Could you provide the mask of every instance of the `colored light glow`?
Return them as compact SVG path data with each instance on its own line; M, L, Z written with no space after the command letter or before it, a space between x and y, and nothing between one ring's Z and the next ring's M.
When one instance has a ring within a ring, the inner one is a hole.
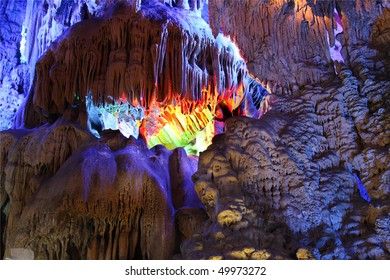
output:
M344 60L341 53L342 46L339 40L337 40L336 36L341 33L343 32L343 28L340 16L337 11L338 10L334 9L334 17L336 25L337 26L333 29L334 33L334 45L330 46L329 32L326 32L327 40L329 46L330 56L333 61L336 61L342 63L344 62ZM337 73L336 68L335 71Z
M126 137L132 136L136 138L140 136L144 138L149 148L162 144L168 149L174 149L178 147L182 147L186 150L188 155L193 155L197 156L210 145L213 137L224 130L224 120L233 115L233 111L241 106L241 110L238 110L238 115L253 117L259 117L270 109L269 98L264 98L261 102L260 108L251 110L247 104L247 87L246 82L241 82L234 88L230 89L226 89L218 96L211 97L210 88L203 91L204 100L196 101L180 100L180 96L176 96L170 105L160 102L154 101L148 109L143 108L137 100L129 101L125 92L116 100L112 100L104 105L95 106L89 96L86 99L89 116L98 116L102 125L103 130L107 129L118 130Z
M134 105L128 102L128 101L124 93L122 97L117 100L112 100L112 103L107 103L103 105L95 106L91 97L86 95L86 102L87 112L91 121L95 122L101 122L101 130L118 130L126 137L132 136L138 139L139 133L139 129L141 122L144 117L144 111L142 107L138 105ZM94 133L95 135L98 133Z
M177 147L184 147L189 155L198 155L200 151L204 151L211 142L212 137L214 136L213 121L214 115L207 105L205 108L197 107L192 114L184 114L180 105L170 105L165 108L161 108L159 117L157 120L161 126L156 125L156 119L150 116L146 117L143 124L148 132L145 136L149 147L152 147L158 144L162 144L169 149L173 149Z
M214 135L214 125L213 125L215 106L216 100L212 100L210 104L206 105L201 102L192 102L184 101L174 105L165 105L162 103L154 102L151 108L147 110L141 107L137 101L129 102L124 92L120 98L102 105L95 106L90 97L86 97L87 103L87 109L90 119L99 119L102 125L102 130L112 129L113 130L119 130L124 136L128 137L132 136L138 138L140 134L146 140L149 149L161 143L168 149L173 149L179 147L184 147L189 155L199 155L199 152L203 151L211 144L211 140Z
M27 59L25 55L26 41L27 32L27 28L25 26L23 22L22 28L20 45L19 49L20 53L20 64L27 63Z
M358 189L360 195L365 201L370 202L371 200L371 199L368 193L366 188L363 185L360 179L356 173L353 173L353 175L357 183Z
M132 136L136 138L141 137L146 141L149 148L162 144L168 149L174 149L181 146L186 150L188 155L197 155L206 149L211 143L213 136L224 131L224 121L234 115L253 117L257 118L267 111L263 107L269 107L267 102L259 104L259 99L263 100L264 94L256 84L260 84L249 77L244 60L241 56L239 48L230 38L219 34L216 40L216 48L224 58L230 61L232 74L230 78L220 82L219 86L212 89L210 85L202 89L202 98L198 100L184 100L179 93L175 94L170 92L167 96L171 96L170 101L157 102L156 100L150 101L145 105L141 95L140 100L128 100L129 95L123 92L121 97L98 107L98 114L102 125L102 129L109 129L118 130L126 137ZM216 89L220 87L225 88L221 91ZM86 106L91 108L92 113L94 106ZM256 100L254 104L252 99Z

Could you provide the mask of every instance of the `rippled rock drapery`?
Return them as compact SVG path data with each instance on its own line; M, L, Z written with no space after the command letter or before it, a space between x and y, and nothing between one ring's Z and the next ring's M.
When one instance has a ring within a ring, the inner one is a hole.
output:
M388 234L377 230L379 224L387 217L389 209L386 192L368 204L359 196L352 173L329 144L320 120L316 115L313 102L309 99L296 98L293 108L300 113L293 112L282 104L288 100L280 100L274 104L274 108L259 120L244 118L233 118L228 120L225 133L214 138L214 142L205 152L200 155L198 171L194 176L196 190L210 217L210 222L203 225L205 230L184 243L183 257L194 259L204 258L219 259L263 259L298 258L299 250L307 250L312 257L325 259L388 258ZM369 188L368 192L372 195L376 191Z
M65 259L69 258L96 259L157 258L161 259L168 258L172 255L174 238L173 209L169 206L168 183L158 159L153 163L153 152L143 158L137 155L147 149L135 145L113 152L108 145L95 143L74 153L49 180L39 186L34 195L34 199L29 200L18 220L14 222L8 232L7 241L10 246L31 248L38 259ZM11 199L15 199L16 195L11 191ZM13 212L15 203L11 200ZM20 188L17 184L14 189ZM148 169L153 168L153 173Z
M107 96L116 100L126 93L128 100L137 102L146 108L150 108L154 102L162 102L166 104L182 104L183 111L193 111L196 105L203 104L204 108L216 95L220 94L226 89L234 90L239 84L237 80L239 69L233 69L242 65L234 65L233 56L229 51L219 50L214 47L214 39L207 24L193 13L183 9L172 10L151 0L151 4L145 3L139 13L126 2L118 6L128 6L127 10L114 5L101 17L81 22L62 35L60 40L51 46L37 63L35 70L36 79L26 105L25 114L19 122L31 128L45 122L52 116L61 115L67 107L74 103L77 97L83 98L91 93L93 100L100 104L108 101ZM33 115L38 111L38 116Z
M135 10L139 9L141 4L141 0L107 0L103 1L87 0L78 0L74 1L64 0L33 0L21 1L10 0L1 2L0 13L1 22L6 23L1 26L1 35L2 39L0 47L0 103L3 109L0 113L0 131L13 127L13 122L17 111L23 102L29 91L29 88L33 80L35 64L40 56L46 51L49 46L71 26L79 22L95 16L101 16L116 3L123 2L133 6ZM203 8L202 0L196 3L181 0L183 8L190 9L196 11Z
M6 244L4 257L12 257L12 251L18 248L32 250L35 259L171 259L176 249L176 227L189 229L190 234L195 226L203 221L202 210L193 190L193 183L177 178L190 178L194 171L194 165L181 149L170 151L161 146L148 150L143 140L127 139L118 132L105 132L99 140L68 122L61 119L52 125L45 125L34 131L16 130L2 133L2 168L1 207L8 216L4 234ZM185 217L184 213L175 216L176 210L192 212L190 221L179 217Z
M120 105L123 101L142 110L142 118L136 118L139 123L126 121L134 117L129 110L115 116L118 120L118 127L128 136L127 123L138 136L138 127L150 146L160 142L169 147L193 145L197 149L193 140L202 146L202 140L197 141L196 136L200 130L207 131L205 139L213 131L212 120L216 105L224 100L232 111L240 106L244 109L252 104L241 104L242 99L251 88L248 84L249 79L245 64L233 42L221 36L214 38L207 23L194 12L179 8L172 8L155 1L143 3L141 9L122 1L108 9L101 16L88 19L76 24L62 35L49 47L36 64L34 81L23 111L18 115L16 126L34 127L47 122L52 122L70 107L79 107L79 122L88 127L86 114L92 112L84 107L86 99L98 107L94 112L96 123L105 129L104 111L111 105ZM98 135L99 128L91 128L94 134ZM262 95L257 97L256 102L263 100ZM115 127L115 122L111 119L111 127ZM262 109L254 108L254 112ZM170 136L167 131L173 132Z
M357 73L368 72L373 75L389 73L387 50L381 47L388 45L388 32L385 27L388 23L389 3L382 3L374 0L356 1L314 1L310 0L282 1L257 0L239 1L225 1L213 0L209 2L210 16L210 25L213 30L214 35L222 31L234 38L247 61L248 68L251 73L264 81L270 82L285 92L296 91L297 87L331 80L335 78L327 40L327 32L329 37L329 43L332 47L334 43L334 30L336 23L334 16L335 8L340 16L344 30L339 36L343 47L341 51L345 60Z
M13 127L14 118L29 90L34 73L34 69L36 61L46 50L54 40L55 40L72 25L89 17L103 13L103 12L116 1L109 1L79 0L75 1L61 0L52 1L48 0L29 0L25 1L13 0L1 1L0 12L0 22L5 23L1 25L0 30L1 37L0 52L0 106L2 110L0 112L0 130L4 130ZM133 2L129 0L135 7L139 6L138 0Z

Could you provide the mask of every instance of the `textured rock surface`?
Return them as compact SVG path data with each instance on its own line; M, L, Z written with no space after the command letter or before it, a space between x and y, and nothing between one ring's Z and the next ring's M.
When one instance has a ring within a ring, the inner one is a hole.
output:
M176 227L191 232L196 225L205 219L196 196L192 195L193 183L181 179L191 177L193 173L193 165L182 150L169 151L159 145L149 151L142 141L125 138L117 132L107 132L98 140L70 124L58 122L50 126L44 126L34 131L10 131L1 133L2 140L3 157L1 175L1 209L8 218L3 234L5 245L5 257L13 257L12 251L18 248L30 249L36 259L167 259L172 257L175 252L176 240ZM175 225L175 209L182 209L178 219ZM167 169L170 162L173 170Z
M54 112L47 110L36 119L31 97L26 103L22 117L33 123L45 117L50 122L33 130L12 130L1 134L2 161L1 180L1 256L18 258L22 249L31 250L35 258L49 259L80 258L171 258L179 246L177 240L183 240L191 236L197 225L206 219L202 206L195 194L191 177L196 168L196 160L187 158L184 150L179 149L172 152L158 145L150 152L142 142L133 143L106 132L99 141L89 134L86 124L86 114L76 106L65 106ZM181 67L199 67L194 62L202 63L202 58L183 50L184 62L177 61L173 49L195 35L210 42L194 43L195 53L207 47L211 58L217 50L207 25L194 15L181 11L175 18L171 15L169 9L156 3L158 11L146 6L143 13L134 13L139 7L127 1L125 9L109 11L110 17L101 21L105 28L102 32L111 32L113 37L108 39L108 49L117 47L118 41L129 35L136 41L131 49L130 75L143 78L154 85L153 65L150 61L157 48L149 39L162 36L171 56L165 67L156 65L162 62L156 58L155 70L176 76L176 70L183 74L184 79L191 79L193 71L182 71ZM50 10L42 24L42 29L57 24L59 20L73 17L66 3L44 3L44 9ZM25 51L33 56L45 51L54 37L54 31L43 29L40 39L27 45L32 49ZM37 68L38 85L45 85L39 82L50 74L49 79L62 79L67 75L62 72L39 72L53 53L50 48L40 61ZM30 95L53 107L53 100L63 100L62 91L44 92L41 88L38 95ZM127 18L127 23L134 26L130 33L116 35L118 25L123 25L121 17ZM81 24L68 32L74 33L74 40L87 39L86 34L80 33ZM145 84L136 90L140 103L144 97L148 101L148 93L143 92ZM196 21L189 25L183 20L184 15L192 16ZM96 19L83 25L86 31L100 20ZM96 8L95 14L108 14L105 8ZM170 89L160 94L160 98L170 98ZM100 53L95 51L95 63L101 63ZM145 77L140 76L140 64L144 63ZM94 63L84 65L84 72L94 67ZM107 71L109 79L115 74L103 67L103 75ZM62 47L66 51L70 51L65 37ZM202 83L187 86L198 91ZM225 87L224 76L216 81ZM116 59L105 66L115 68ZM230 60L232 56L228 53L220 59ZM176 83L177 87L186 87L186 83ZM57 10L61 18L51 16ZM171 32L168 36L166 27L169 23ZM172 85L167 76L167 88ZM75 75L80 81L86 77ZM130 150L123 152L127 144ZM90 80L99 80L93 75ZM62 6L61 13L56 8ZM146 35L143 40L138 35ZM107 79L113 87L113 81ZM180 235L176 238L176 229ZM141 32L145 27L148 32ZM160 52L165 56L165 49ZM50 62L47 67L52 68ZM200 22L201 26L195 27Z
M33 1L31 0L26 1L8 0L1 2L0 11L0 22L5 23L0 26L1 41L0 50L0 130L8 129L12 127L15 115L28 92L34 73L34 69L36 61L46 50L52 42L56 39L72 25L91 16L102 12L106 8L111 5L111 1L102 1L80 0L73 1L65 0L48 1L44 0Z
M33 81L35 65L38 59L56 39L66 32L69 27L79 22L95 16L101 16L117 2L123 2L137 10L139 9L141 4L139 0L106 0L102 1L90 0L77 0L73 1L65 0L33 0L22 1L9 0L2 1L0 9L0 21L6 23L1 25L0 64L0 105L5 109L0 112L0 130L4 130L12 127L16 112L26 96ZM188 5L185 8L197 10L204 6Z
M342 100L338 100L332 95L341 93L334 89L318 100L313 100L313 94L306 92L299 98L292 99L281 97L273 104L273 109L259 120L254 120L247 118L233 118L228 120L225 133L214 138L214 142L200 157L198 170L194 177L196 190L210 217L210 222L204 225L204 232L193 237L191 241L185 243L184 256L188 258L253 258L252 252L268 252L263 258L295 258L295 254L302 246L309 249L315 258L329 259L362 258L389 258L388 246L389 242L388 230L381 231L389 211L389 202L388 181L381 184L371 184L361 175L372 201L368 204L359 195L349 164L359 150L353 139L357 134L342 114L338 120L323 120L320 114L324 108L318 105L327 101L328 108L334 106L339 107ZM389 166L389 153L376 155L375 159ZM377 175L382 181L386 180L386 171ZM326 130L332 121L332 131ZM246 251L251 247L251 255Z
M344 32L339 35L343 47L341 51L346 62L355 72L389 75L388 56L388 50L378 47L388 45L388 32L385 27L388 23L389 3L371 0L361 1L310 1L303 0L289 1L279 0L275 1L265 0L230 1L210 0L209 6L210 12L210 24L214 34L218 34L220 29L234 38L247 61L249 71L254 75L265 81L275 84L282 91L291 92L298 86L328 81L334 79L333 66L329 51L329 46L326 39L328 32L331 47L334 43L333 34L336 23L334 16L335 8L341 17ZM371 47L367 44L372 42Z
M132 7L117 6L100 18L94 18L76 25L62 36L61 40L52 45L36 65L36 78L26 108L26 113L23 123L30 127L42 124L42 118L46 121L50 115L61 115L78 97L83 98L91 93L94 101L101 104L108 102L110 97L116 100L126 93L128 101L140 103L144 108L149 109L156 102L162 102L167 105L173 104L181 106L183 113L193 112L199 103L204 107L211 103L228 88L232 93L240 83L240 79L244 74L245 68L242 62L237 62L230 49L225 50L224 46L216 48L209 27L203 20L192 13L182 9L173 10L163 5L154 4L143 5L141 12L135 13ZM33 115L34 109L40 113L37 121Z
M19 49L21 38L22 23L25 15L26 7L26 1L22 2L18 1L2 1L0 5L0 22L2 23L0 26L0 38L1 42L0 47L0 131L11 128L12 122L17 110L24 100L24 93L26 93L29 85L28 72L28 67L25 65L20 65L20 53Z
M88 134L67 124L59 124L53 127L47 126L41 127L38 131L14 130L1 133L2 160L1 185L1 205L2 213L5 217L6 223L2 224L2 241L7 244L7 236L15 236L13 227L26 206L41 183L46 179L53 175L70 155L85 141L91 138Z
M45 52L37 62L35 68L35 78L30 92L25 104L16 121L15 127L25 126L31 128L47 122L52 122L70 108L79 107L82 117L78 119L83 126L88 126L84 103L87 99L99 109L94 110L95 117L91 117L91 110L87 111L91 120L95 118L97 126L105 127L103 117L108 106L116 105L121 106L122 102L142 109L142 116L136 120L130 111L125 108L120 114L115 111L110 111L110 122L126 134L137 137L139 129L148 142L149 147L162 143L168 148L185 147L188 152L196 154L198 148L206 149L203 143L211 139L213 127L212 120L216 105L223 102L230 111L239 107L243 113L257 114L264 94L268 94L258 82L248 76L246 65L237 48L231 41L221 35L214 39L207 23L195 12L163 5L158 2L143 3L141 7L135 9L133 4L123 1L98 13L99 16L92 17L76 24L62 34ZM245 95L254 96L254 101L243 103ZM206 140L196 139L202 129ZM94 127L90 130L97 136L101 129ZM126 130L126 123L132 128ZM118 118L118 125L113 118Z
M146 106L155 101L207 104L207 93L218 94L237 85L241 64L235 64L229 48L216 49L214 39L204 23L198 25L197 16L181 9L173 17L171 6L202 10L203 1L161 1L162 5L125 1L130 7L126 15L110 9L113 1L35 1L42 11L32 15L32 6L27 5L26 17L37 17L35 31L27 34L29 62L39 57L55 37L49 26L65 31L67 26L92 16L101 16L77 25L49 48L37 65L35 84L18 123L33 126L44 125L34 130L14 130L1 133L0 197L2 249L6 257L27 257L33 252L35 258L171 258L181 247L181 259L390 259L389 212L390 171L389 134L390 114L389 7L387 2L370 0L354 1L270 1L266 0L230 1L210 0L210 24L215 36L221 31L230 36L240 48L251 73L271 89L270 110L259 120L240 117L227 119L225 133L215 137L211 146L200 156L198 168L191 183L190 176L195 170L194 163L181 149L169 151L160 146L149 151L141 141L125 139L113 132L105 132L99 141L88 133L83 107L71 109L74 97L92 90L96 101L109 95L117 98L124 89ZM16 63L2 72L2 86L19 90L22 80L11 79ZM0 58L10 62L17 54L18 39L10 37L11 51ZM333 62L330 50L336 39L340 42L342 62ZM8 14L13 2L2 6L1 16ZM336 24L341 25L343 31L334 38ZM17 37L20 22L13 20ZM194 197L195 191L206 211ZM134 36L124 32L125 26ZM80 55L82 60L70 59Z
M389 120L390 114L387 99L390 92L388 51L378 46L387 45L389 10L386 5L373 1L363 1L356 6L350 1L244 1L240 2L210 1L210 21L215 34L220 28L235 39L243 53L250 71L268 84L273 84L274 102L272 110L259 120L233 119L228 121L226 133L215 138L212 146L200 156L199 169L194 177L196 189L211 218L200 233L185 243L183 254L189 258L253 258L253 252L265 252L261 258L268 258L375 259L389 259L389 225L385 225L389 211ZM329 58L329 51L325 39L333 30L335 7L341 18L344 31L341 35L343 63L333 63ZM352 176L356 170L371 200L368 204L359 195L357 179ZM247 237L244 242L239 239L243 234ZM337 76L331 71L335 67Z

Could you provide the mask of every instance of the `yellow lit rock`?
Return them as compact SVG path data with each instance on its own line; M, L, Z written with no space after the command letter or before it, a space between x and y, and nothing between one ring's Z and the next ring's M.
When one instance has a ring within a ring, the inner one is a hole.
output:
M205 194L205 190L210 184L210 182L204 181L198 181L194 186L196 192L199 198L200 197Z
M241 221L242 217L242 215L239 211L233 210L224 210L218 214L217 220L220 225L223 226L228 226L237 222Z
M256 251L252 253L251 258L251 259L256 260L268 260L271 256L271 254L266 250L259 250L261 251Z
M217 232L213 234L213 236L216 240L220 240L226 237L225 236L222 232Z
M299 261L300 260L311 260L315 259L311 253L311 251L310 253L307 249L301 248L297 251L296 255Z
M249 256L256 250L253 248L244 248L244 250L243 250L245 253L246 254Z
M218 255L214 256L210 256L209 259L210 260L223 260L223 257Z
M203 196L201 196L201 200L204 205L207 205L213 208L215 207L218 202L218 194L216 189L212 188L207 188Z
M233 252L228 253L228 255L230 258L242 260L246 260L248 259L247 256L244 251L231 251Z

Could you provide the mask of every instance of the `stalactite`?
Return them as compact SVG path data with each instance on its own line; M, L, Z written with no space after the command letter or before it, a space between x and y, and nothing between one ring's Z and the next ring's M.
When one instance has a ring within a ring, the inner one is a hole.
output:
M122 7L111 13L109 19L91 19L78 24L65 33L63 39L51 46L47 53L37 64L35 85L31 93L34 97L34 107L39 109L43 115L52 114L61 114L74 102L75 96L82 99L90 92L95 102L108 102L108 96L116 100L125 92L128 100L139 102L146 109L151 108L157 102L162 102L162 106L173 104L181 105L190 102L197 102L201 104L209 104L217 99L228 99L242 83L246 72L245 64L240 57L234 45L226 39L221 38L216 51L212 36L207 24L198 18L191 24L184 23L183 19L190 16L186 10L177 10L177 15L173 16L167 7L158 5L151 7L145 6L140 14L130 10L123 14ZM182 107L184 115L192 112L197 106L186 107ZM34 120L26 120L27 124L34 125ZM93 32L88 30L92 25L96 26ZM163 19L159 14L166 14Z

